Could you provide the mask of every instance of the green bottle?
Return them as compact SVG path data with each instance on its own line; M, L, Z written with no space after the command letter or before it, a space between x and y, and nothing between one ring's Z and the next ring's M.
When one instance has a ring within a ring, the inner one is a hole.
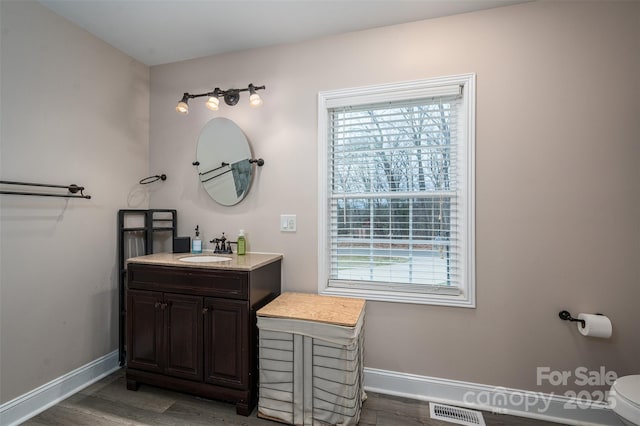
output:
M241 229L238 236L237 241L237 254L240 255L245 255L246 251L246 240L244 235L244 231L245 230Z

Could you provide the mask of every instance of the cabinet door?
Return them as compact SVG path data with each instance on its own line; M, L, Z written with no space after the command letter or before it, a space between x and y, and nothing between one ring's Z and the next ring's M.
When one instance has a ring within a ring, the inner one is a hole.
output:
M211 298L205 298L204 354L205 382L243 389L248 385L248 332L247 328L248 318L248 302Z
M162 293L150 291L128 290L127 297L127 365L132 368L157 372L162 371L162 362L163 314L161 309L162 301Z
M192 380L202 381L203 375L202 359L203 343L203 298L198 296L182 295L165 293L164 298L166 357L164 365L165 374Z

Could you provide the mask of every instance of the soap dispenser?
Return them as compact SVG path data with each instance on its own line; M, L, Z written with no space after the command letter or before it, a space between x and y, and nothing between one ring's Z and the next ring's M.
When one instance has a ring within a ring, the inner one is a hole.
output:
M241 229L237 238L237 254L240 255L245 255L246 251L246 240L243 229Z
M202 241L200 237L199 236L199 225L197 225L195 229L195 237L192 241L192 250L191 250L193 254L201 254L202 252Z

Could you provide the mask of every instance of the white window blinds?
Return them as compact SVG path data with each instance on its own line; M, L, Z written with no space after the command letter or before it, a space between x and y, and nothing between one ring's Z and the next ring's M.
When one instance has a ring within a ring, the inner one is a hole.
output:
M326 130L326 203L323 253L326 270L326 289L343 290L355 289L365 295L377 293L430 294L445 298L466 296L467 306L476 302L469 300L469 205L469 164L468 124L464 84L448 85L384 94L355 89L350 97L341 92L325 98Z

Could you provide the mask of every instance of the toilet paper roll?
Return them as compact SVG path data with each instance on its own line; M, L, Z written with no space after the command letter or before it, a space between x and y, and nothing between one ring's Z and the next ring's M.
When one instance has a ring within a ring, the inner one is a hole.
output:
M580 322L577 323L578 329L581 334L585 336L604 338L609 338L612 334L612 324L609 318L603 315L580 313L577 318L586 322L584 328Z

